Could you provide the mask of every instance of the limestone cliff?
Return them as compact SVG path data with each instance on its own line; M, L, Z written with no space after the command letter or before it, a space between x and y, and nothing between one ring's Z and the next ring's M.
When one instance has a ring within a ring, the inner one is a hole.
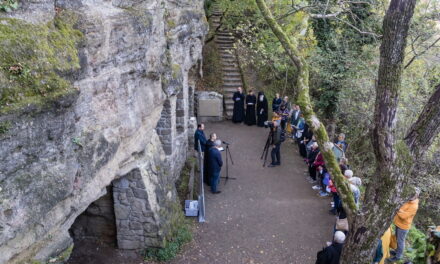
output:
M118 246L125 249L139 249L149 246L161 246L173 217L173 205L176 200L175 182L186 158L189 138L192 134L189 118L193 116L192 109L195 77L198 71L207 25L201 0L34 0L22 2L18 10L8 14L0 13L0 29L13 34L11 38L0 38L1 45L13 45L17 48L10 57L3 48L2 58L9 58L9 64L0 67L0 139L0 263L15 263L46 259L68 247L73 242L69 230L77 217L92 203L105 194L107 186L112 186ZM67 24L60 24L57 19L64 19L64 14L69 14ZM26 50L37 58L15 54ZM28 39L19 34L35 35L27 45L24 41Z

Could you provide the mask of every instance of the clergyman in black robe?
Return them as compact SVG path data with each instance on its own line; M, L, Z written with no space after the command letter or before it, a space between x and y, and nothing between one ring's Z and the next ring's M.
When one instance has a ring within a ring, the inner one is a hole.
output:
M259 92L258 94L257 103L257 124L259 127L263 127L264 126L264 122L268 120L268 102L263 92Z
M252 90L250 90L248 95L246 97L246 112L245 123L250 126L256 124L256 113L255 109L257 100L256 101L256 96L254 95Z
M243 122L245 118L244 105L244 101L245 97L243 93L241 88L240 86L234 94L233 93L233 98L234 104L232 121L235 123L239 123Z

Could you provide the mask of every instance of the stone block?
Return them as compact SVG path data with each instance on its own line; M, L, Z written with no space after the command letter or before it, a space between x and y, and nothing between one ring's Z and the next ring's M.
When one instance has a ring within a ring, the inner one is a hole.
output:
M154 224L147 223L143 225L144 229L145 232L148 233L153 233L157 234L158 230L158 227Z
M142 230L143 228L142 224L139 222L131 221L129 224L130 231L131 230Z
M134 197L142 199L148 200L148 195L146 191L147 190L137 188L133 188L133 191Z
M130 208L127 206L122 205L117 203L115 203L115 207L114 207L116 219L121 220L128 219L130 212Z
M120 188L122 189L127 188L129 187L129 183L128 179L126 179L125 177L113 182L114 186L118 187L116 188Z

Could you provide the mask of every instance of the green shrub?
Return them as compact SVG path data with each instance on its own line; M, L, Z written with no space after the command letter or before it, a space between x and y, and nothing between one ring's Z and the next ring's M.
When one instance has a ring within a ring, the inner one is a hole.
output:
M4 121L6 122L0 122L0 135L5 134L11 127L11 123L8 121Z
M0 0L0 11L8 12L12 12L11 11L18 8L18 1L14 0Z
M407 243L410 245L406 249L405 253L405 257L412 261L415 264L426 264L426 256L429 256L433 254L435 249L433 245L427 243L427 236L422 232L416 228L417 227L412 226L407 236Z
M163 261L168 261L176 257L184 245L192 240L192 235L187 224L185 224L178 228L174 235L170 240L166 242L165 248L151 248L147 249L145 258L146 260Z

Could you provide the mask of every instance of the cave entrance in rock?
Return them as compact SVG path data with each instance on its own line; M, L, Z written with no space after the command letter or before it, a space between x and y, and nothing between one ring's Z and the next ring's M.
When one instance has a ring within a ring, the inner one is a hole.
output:
M87 261L99 259L95 254L103 255L102 251L110 251L114 250L118 247L117 242L117 233L114 207L113 192L113 185L111 184L107 188L107 193L97 200L90 204L86 210L76 218L69 231L74 243L74 247L68 263L72 264L81 263L92 263Z

